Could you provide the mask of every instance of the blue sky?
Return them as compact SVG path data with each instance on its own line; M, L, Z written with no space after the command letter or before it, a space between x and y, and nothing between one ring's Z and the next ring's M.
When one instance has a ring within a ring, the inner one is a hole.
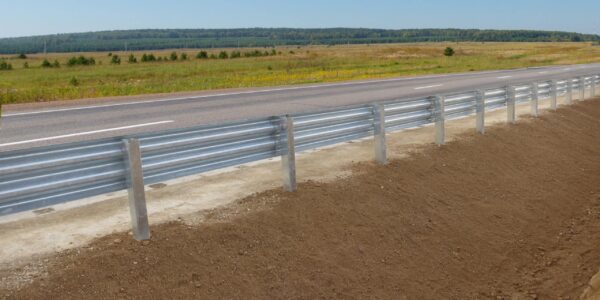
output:
M32 0L28 1L0 0L0 37L6 37L75 32L122 29L159 28L228 28L251 27L298 27L307 28L330 27L360 27L393 29L412 28L471 28L494 29L537 29L571 31L600 34L600 0L576 0L570 1L542 0L457 0L449 1L433 0L369 1L347 0L297 0L293 1L255 0L251 1L231 0L198 1L186 0L169 1L147 0L104 0L100 1L70 0Z

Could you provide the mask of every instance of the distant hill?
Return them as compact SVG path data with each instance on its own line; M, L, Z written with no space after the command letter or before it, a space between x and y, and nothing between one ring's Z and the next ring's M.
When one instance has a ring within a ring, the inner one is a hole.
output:
M177 48L263 47L283 45L302 45L315 44L330 45L351 43L352 44L463 41L490 42L551 42L574 41L600 41L600 36L596 35L553 31L513 30L474 30L452 29L410 29L394 30L337 28L315 29L265 28L249 28L245 29L153 29L108 31L11 38L0 38L0 53L6 54L43 52L45 44L48 52L76 52L99 51L138 50L153 50Z

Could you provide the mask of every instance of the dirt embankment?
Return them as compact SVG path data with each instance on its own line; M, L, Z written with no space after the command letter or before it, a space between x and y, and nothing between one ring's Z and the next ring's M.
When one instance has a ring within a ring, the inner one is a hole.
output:
M385 167L363 162L354 166L356 175L330 183L302 183L296 193L270 191L251 196L225 208L208 212L206 224L191 227L177 222L154 227L152 241L138 244L126 234L111 235L97 240L87 247L65 252L50 260L49 275L18 291L0 293L11 299L160 298L304 298L465 299L473 298L556 299L578 299L600 264L600 100L585 102L512 125L499 126L489 130L484 137L470 134L441 148L431 146L405 160L395 160Z

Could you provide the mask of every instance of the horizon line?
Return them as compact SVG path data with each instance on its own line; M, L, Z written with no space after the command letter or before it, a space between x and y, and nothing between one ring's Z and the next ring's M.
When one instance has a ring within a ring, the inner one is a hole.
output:
M121 29L107 29L87 31L71 32L65 32L45 34L0 37L0 40L5 39L13 39L39 37L52 36L79 34L99 33L106 32L133 31L137 31L168 30L235 30L258 29L279 29L302 30L316 30L339 29L353 29L376 30L392 31L413 30L458 30L489 31L522 31L545 32L555 32L595 36L600 37L600 33L587 33L571 31L548 29L527 29L523 28L519 29L477 28L442 27L407 28L394 28L358 27L346 27L342 26L338 27L262 27L241 27L219 28L143 28Z

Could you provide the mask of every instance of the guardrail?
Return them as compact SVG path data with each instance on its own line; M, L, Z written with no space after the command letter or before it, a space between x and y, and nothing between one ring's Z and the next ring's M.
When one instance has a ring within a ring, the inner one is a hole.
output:
M282 156L284 187L289 191L296 190L295 167L295 152L373 136L375 140L375 159L383 164L387 161L385 142L385 133L434 123L436 127L436 144L444 144L444 121L476 114L476 129L483 134L485 111L507 107L507 121L514 122L516 118L515 104L530 102L532 115L537 116L539 101L549 99L551 108L556 109L558 96L565 95L565 104L571 104L573 91L578 91L577 99L584 100L586 88L594 97L596 86L600 81L600 76L594 75L559 81L547 81L508 86L499 88L377 103L314 113L283 116L233 123L203 126L153 133L127 136L29 149L3 152L0 158L0 216L128 189L134 237L139 240L148 239L150 235L145 202L144 185L250 162Z

